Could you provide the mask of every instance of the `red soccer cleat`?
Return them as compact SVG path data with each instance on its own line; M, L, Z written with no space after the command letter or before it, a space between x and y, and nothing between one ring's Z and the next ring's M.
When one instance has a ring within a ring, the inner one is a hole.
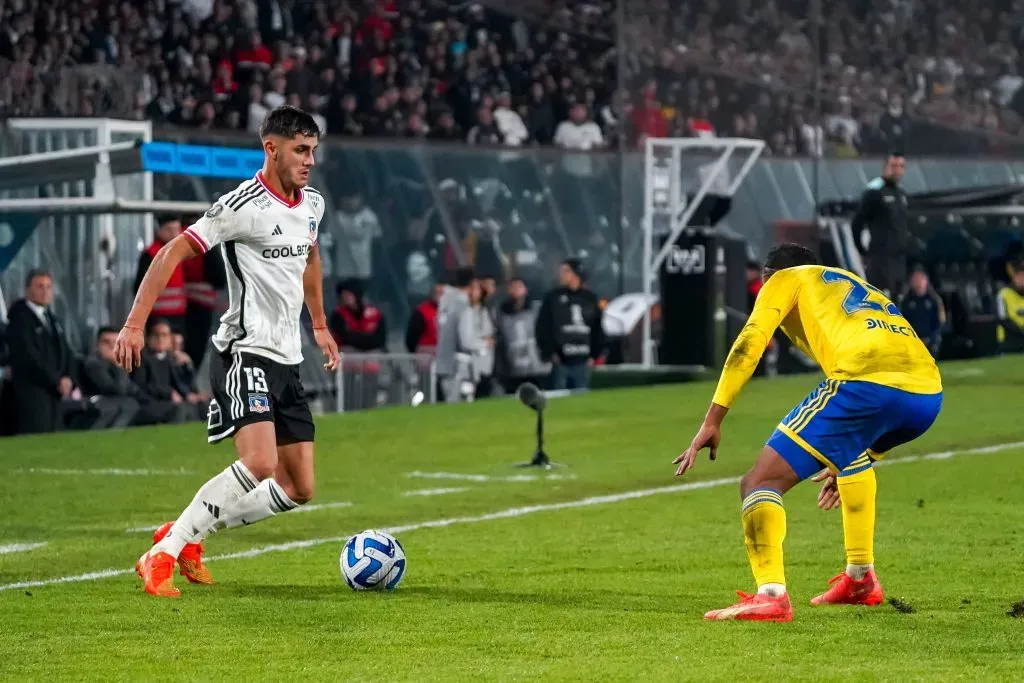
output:
M788 593L775 597L764 594L747 594L741 591L736 592L742 599L733 606L707 612L703 618L707 620L744 620L755 621L788 622L793 619L793 612Z
M163 552L154 553L148 550L138 561L135 568L138 575L143 580L145 592L158 597L180 597L180 591L173 584L173 576L175 561L171 555Z
M816 606L834 604L859 605L876 606L882 604L884 597L883 589L873 569L868 571L863 579L859 581L855 580L844 572L833 577L829 581L830 587L826 592L813 598L810 604Z
M203 547L201 543L194 543L185 545L177 559L180 572L189 582L195 584L210 585L214 583L214 579L202 562ZM156 530L153 537L154 546L168 534L174 522L167 522Z

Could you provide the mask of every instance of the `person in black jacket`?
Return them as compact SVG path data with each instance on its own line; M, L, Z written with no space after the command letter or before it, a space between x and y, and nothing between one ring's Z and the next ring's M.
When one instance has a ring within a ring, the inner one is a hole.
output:
M894 152L887 157L882 176L871 181L863 194L858 208L851 222L851 230L865 258L866 280L892 297L903 288L906 280L909 239L907 215L908 203L907 196L900 185L905 171L905 159L903 154Z
M173 338L170 325L166 320L158 319L150 325L146 347L142 353L142 364L133 372L132 377L148 401L159 402L171 402L175 407L172 422L181 422L191 419L199 419L204 412L201 399L196 393L190 391L178 374L177 363L172 350Z
M83 361L81 371L81 384L83 393L91 398L90 402L100 414L90 428L96 429L106 426L118 427L158 424L180 421L178 407L170 401L155 400L146 395L139 386L117 362L114 356L114 346L118 333L118 328L104 327L98 331L95 352Z
M548 292L544 299L537 317L536 330L536 341L542 360L552 362L551 385L553 389L589 389L591 370L596 360L603 354L604 336L602 325L602 312L597 295L584 287L584 274L581 261L571 257L562 263L560 271L561 286Z
M945 308L941 298L931 285L924 269L916 269L911 275L909 284L898 300L898 307L903 316L907 320L935 358L938 358L942 337L942 332L946 319Z
M18 418L18 432L23 434L50 432L62 428L61 398L76 399L80 396L75 383L77 361L76 356L68 345L61 326L50 310L53 298L53 279L46 270L33 269L27 276L25 286L25 298L14 303L8 313L9 323L6 332Z

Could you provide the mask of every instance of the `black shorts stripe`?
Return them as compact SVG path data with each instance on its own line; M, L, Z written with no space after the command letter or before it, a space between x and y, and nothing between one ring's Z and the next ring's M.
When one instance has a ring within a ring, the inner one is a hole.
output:
M258 190L262 188L258 182L254 180L252 182L236 191L225 203L230 208L237 210L238 205L245 197L249 196Z
M247 336L245 324L246 283L241 271L238 261L236 250L236 246L234 241L223 242L223 254L230 267L232 272L239 281L241 288L239 311L239 326L241 330L241 335L229 343L226 352L231 353L234 342L243 339Z

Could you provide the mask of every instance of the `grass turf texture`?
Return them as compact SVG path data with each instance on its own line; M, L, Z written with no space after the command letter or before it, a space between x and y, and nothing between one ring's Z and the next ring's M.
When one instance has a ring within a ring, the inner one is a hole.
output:
M1024 664L1024 621L1006 615L1024 593L1020 559L1024 554L1024 470L1020 450L904 463L880 469L876 562L888 595L913 608L810 608L807 603L843 565L840 513L816 510L814 485L805 484L788 495L787 571L797 619L791 624L704 623L703 611L732 603L734 588L752 589L739 526L739 498L736 484L399 534L410 560L402 586L392 594L355 594L344 585L337 570L341 541L210 564L219 586L194 587L175 577L185 596L175 601L145 597L135 576L0 592L0 679L162 679L197 680L310 678L316 680L734 680L740 671L789 680L1017 679ZM215 555L299 540L340 536L370 527L386 527L677 484L670 461L688 442L702 417L713 386L690 385L604 392L550 403L547 450L575 479L471 482L408 478L410 470L516 476L510 464L528 459L532 449L532 414L513 401L483 402L469 406L387 410L318 419L317 502L352 501L353 506L295 514L211 537L207 554ZM172 518L207 478L233 460L231 446L206 447L200 426L1 440L0 545L46 541L44 548L0 556L0 585L130 566L149 545L148 534L124 531ZM1020 441L1024 362L1009 358L943 366L947 400L937 425L924 437L889 458ZM718 462L701 461L686 482L737 476L747 469L776 422L815 385L815 376L752 382L727 420ZM29 468L184 471L166 476L60 475L25 471ZM466 491L435 497L402 496L411 489L466 486Z

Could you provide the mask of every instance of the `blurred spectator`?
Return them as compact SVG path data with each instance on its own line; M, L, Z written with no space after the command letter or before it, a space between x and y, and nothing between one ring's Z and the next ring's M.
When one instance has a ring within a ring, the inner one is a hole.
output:
M945 307L939 294L932 288L927 273L922 269L917 269L911 274L909 284L897 301L902 316L907 320L935 358L939 357L943 328L946 321Z
M492 396L493 390L495 360L496 330L492 317L485 304L484 290L479 280L473 280L468 291L469 305L460 312L458 323L458 351L467 357L468 371L468 380L473 386L473 398L482 398Z
M173 362L176 385L180 393L185 397L187 402L194 404L207 404L211 397L199 391L196 384L197 365L186 351L185 338L181 333L173 333L170 353Z
M999 290L997 297L997 312L999 323L997 334L1001 347L1004 351L1019 352L1024 351L1024 271L1019 271L1014 272L1010 283Z
M52 432L62 428L61 399L78 400L82 395L76 384L78 360L68 344L60 324L50 309L53 301L53 280L48 271L35 269L28 273L25 283L25 297L15 302L8 311L8 324L5 334L9 350L12 381L18 415L18 434Z
M185 268L180 264L172 273L165 288L158 297L152 309L152 319L164 319L171 325L172 329L183 332L186 327L185 319L188 303L186 292ZM133 291L137 293L147 270L162 247L182 233L182 225L178 216L166 215L156 216L157 226L153 241L139 256Z
M570 118L560 123L555 132L554 143L564 149L586 151L601 148L605 143L599 126L589 118L586 104L578 103L573 105L570 114Z
M434 285L433 293L431 297L418 304L413 311L408 323L405 336L405 348L411 353L435 353L438 342L438 306L445 289L445 285L439 283Z
M377 215L372 208L365 204L361 193L355 192L342 198L335 216L338 233L333 241L334 249L333 259L335 275L343 278L359 280L364 288L368 285L373 273L373 258L375 246L383 236L380 222Z
M495 122L493 113L489 107L481 106L477 111L477 117L476 124L469 131L466 141L472 145L500 145L505 141L501 131Z
M522 118L512 107L512 98L510 93L504 92L497 97L497 105L493 114L496 125L506 146L517 147L524 145L529 139L529 132Z
M437 317L438 337L436 360L436 371L438 379L437 393L439 401L458 402L463 392L456 378L459 367L456 356L459 352L459 323L463 312L471 307L469 293L477 278L472 268L459 268L455 273L453 286L446 286L439 300Z
M496 321L498 343L496 356L500 379L506 394L514 394L520 385L528 381L545 389L552 367L541 360L536 341L536 325L539 303L530 301L525 281L519 277L509 280L507 287L507 297L499 308Z
M366 303L364 299L364 285L361 280L349 279L338 284L336 290L338 297L338 305L329 317L329 327L336 342L341 350L365 352L378 351L386 351L387 333L386 322L381 311L375 307Z
M184 261L181 266L184 277L187 304L183 331L184 339L182 351L192 360L196 369L201 366L209 344L218 303L217 292L226 286L226 272L220 250L212 249L204 254Z
M143 398L141 390L131 379L127 372L117 364L114 355L114 347L119 331L112 327L103 327L98 332L94 351L82 362L81 387L84 395L88 397L92 410L88 418L88 423L81 426L95 429L112 428L122 428L134 424L141 408L140 402Z
M179 375L178 364L173 353L173 334L169 322L163 319L156 319L150 324L146 339L146 345L142 353L142 363L132 374L132 378L139 387L146 402L165 403L170 402L174 407L170 422L180 422L205 417L205 410L200 396L196 393L189 393L190 387L186 387Z
M582 264L579 259L571 258L563 262L559 270L560 286L548 292L544 298L536 322L536 341L542 360L552 362L551 388L556 390L589 388L591 369L604 350L604 334L602 324L602 312L597 296L584 286L585 279Z
M554 137L557 122L554 109L549 96L541 82L534 82L531 87L525 114L529 137L538 143L547 145L551 143Z

